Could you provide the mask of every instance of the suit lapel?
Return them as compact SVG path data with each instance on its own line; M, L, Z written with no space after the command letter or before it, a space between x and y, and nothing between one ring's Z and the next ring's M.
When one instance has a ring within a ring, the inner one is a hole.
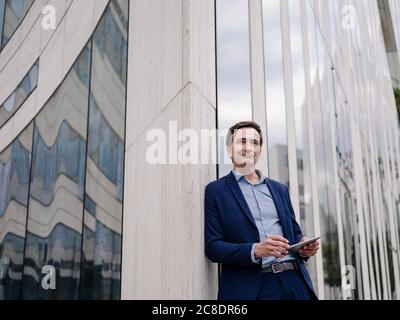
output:
M274 202L281 225L283 233L286 238L289 234L288 231L286 215L283 213L285 212L284 207L282 203L282 199L280 195L281 192L272 184L270 179L267 178L267 184Z
M252 214L242 193L238 183L232 171L229 175L227 175L225 180L242 210L255 227L257 227ZM284 214L285 210L282 201L281 192L272 184L270 179L267 178L267 184L274 202L281 225L284 236L287 238L289 234L288 229L286 215Z
M239 204L242 210L248 218L253 224L255 227L256 225L253 215L252 214L242 193L238 183L233 173L232 172L227 176L225 181L226 181L235 198Z

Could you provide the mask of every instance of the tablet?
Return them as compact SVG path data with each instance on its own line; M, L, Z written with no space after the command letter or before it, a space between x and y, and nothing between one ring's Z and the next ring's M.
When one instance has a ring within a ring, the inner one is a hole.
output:
M309 244L321 238L320 237L320 236L312 238L311 238L307 240L296 244L291 246L287 249L290 252L296 252L300 249Z

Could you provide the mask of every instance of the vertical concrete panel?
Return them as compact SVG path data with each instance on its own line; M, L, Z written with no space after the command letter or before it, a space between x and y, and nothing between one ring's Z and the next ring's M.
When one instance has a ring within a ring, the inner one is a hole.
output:
M182 40L183 36L182 23L182 0L161 1L157 0L132 0L130 4L129 47L129 82L128 99L130 107L127 113L127 122L136 124L127 126L127 147L131 144L161 111L177 94L183 86L182 75Z
M215 40L214 1L185 0L183 3L183 27L184 31L183 38L183 83L191 82L212 105L215 105L216 97L216 77L215 72L216 68L215 61Z
M215 178L215 166L211 164L207 165L196 165L168 164L150 165L146 158L146 150L152 143L146 142L146 133L153 129L160 129L168 135L174 135L169 121L177 122L177 132L185 128L191 128L200 133L200 128L215 128L215 110L192 85L188 85L154 121L127 151L126 160L126 174L123 231L122 299L211 299L216 297L216 267L207 260L204 254L203 217L204 187L210 180Z
M215 89L215 65L214 16L213 1L173 1L169 2L136 0L131 2L129 45L126 158L123 230L122 283L122 299L215 299L217 292L217 267L206 259L204 252L204 186L216 177L216 164L210 160L207 165L174 163L177 149L170 156L167 148L166 164L152 165L146 158L147 149L152 143L145 140L151 129L161 129L168 142L170 138L180 147L170 123L175 123L177 132L183 129L194 129L198 138L201 129L216 128Z

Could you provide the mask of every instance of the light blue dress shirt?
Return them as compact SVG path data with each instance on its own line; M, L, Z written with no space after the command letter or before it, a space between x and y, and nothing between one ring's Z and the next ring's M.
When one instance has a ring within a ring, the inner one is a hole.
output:
M262 241L270 235L274 235L283 236L283 233L279 218L272 196L268 187L266 177L262 175L260 171L256 170L256 172L260 179L258 183L253 184L247 180L242 174L234 170L231 170L236 178L248 206L252 214L258 230L260 241ZM262 257L262 263L263 267L270 265L274 263L292 260L296 259L291 253L281 258L277 258L273 256L266 257ZM253 244L251 254L251 258L254 263L259 263L260 260L255 258L254 252L256 244Z

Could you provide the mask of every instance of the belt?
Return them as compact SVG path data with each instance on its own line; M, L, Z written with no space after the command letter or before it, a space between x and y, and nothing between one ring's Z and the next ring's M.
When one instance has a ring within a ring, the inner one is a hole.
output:
M296 270L298 269L298 266L296 262L283 262L279 263L275 263L266 267L263 267L261 270L262 273L280 273L285 271Z

